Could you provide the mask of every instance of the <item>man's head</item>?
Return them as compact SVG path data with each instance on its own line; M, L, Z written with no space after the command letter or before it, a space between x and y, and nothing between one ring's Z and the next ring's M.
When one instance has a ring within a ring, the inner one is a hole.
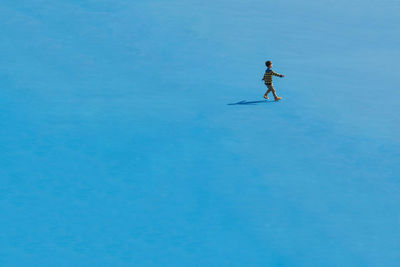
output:
M270 61L266 61L265 64L268 68L272 68L272 62Z

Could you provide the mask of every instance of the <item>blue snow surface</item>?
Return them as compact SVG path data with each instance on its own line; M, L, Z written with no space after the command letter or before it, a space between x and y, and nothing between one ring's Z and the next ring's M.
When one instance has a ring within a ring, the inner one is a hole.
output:
M218 0L212 1L190 0L0 0L0 115L0 177L0 266L399 266L400 258L400 2L396 0L305 0ZM264 101L265 86L261 80L267 59L274 61L274 71L287 75L282 79L275 77L275 86L283 101Z

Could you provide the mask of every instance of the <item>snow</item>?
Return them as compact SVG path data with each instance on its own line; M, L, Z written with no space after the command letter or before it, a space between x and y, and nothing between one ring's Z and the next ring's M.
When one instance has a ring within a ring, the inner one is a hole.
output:
M400 214L398 206L400 199L400 104L400 78L398 74L400 57L400 2L385 0L322 1L200 0L141 1L73 0L3 0L0 4L1 53L0 58L0 192L1 199L0 264L4 266L374 266L396 266L400 259ZM277 93L284 98L279 102L265 102L262 97L266 89L262 81L265 60L273 60L275 71L286 75L283 79L273 77Z

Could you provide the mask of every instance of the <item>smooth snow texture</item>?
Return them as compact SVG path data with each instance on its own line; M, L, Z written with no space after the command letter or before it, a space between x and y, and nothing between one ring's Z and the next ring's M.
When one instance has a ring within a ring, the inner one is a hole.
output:
M400 261L400 127L400 75L400 2L385 0L324 1L198 0L108 0L2 0L0 4L0 150L0 206L1 210L0 265L5 266L396 266ZM262 96L267 89L261 80L268 59L273 61L275 71L287 75L284 79L274 78L276 89L283 100L279 102L264 102Z

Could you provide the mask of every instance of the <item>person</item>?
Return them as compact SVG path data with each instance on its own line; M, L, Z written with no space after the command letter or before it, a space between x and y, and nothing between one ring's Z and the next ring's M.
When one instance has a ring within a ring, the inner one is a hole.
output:
M265 100L266 99L269 99L268 95L271 91L275 99L275 101L281 100L283 98L277 96L276 91L273 85L272 78L272 76L283 77L285 77L285 75L280 74L273 71L272 68L272 62L270 61L266 61L265 64L267 66L267 70L266 70L262 80L264 80L265 84L266 85L268 89L264 95Z

